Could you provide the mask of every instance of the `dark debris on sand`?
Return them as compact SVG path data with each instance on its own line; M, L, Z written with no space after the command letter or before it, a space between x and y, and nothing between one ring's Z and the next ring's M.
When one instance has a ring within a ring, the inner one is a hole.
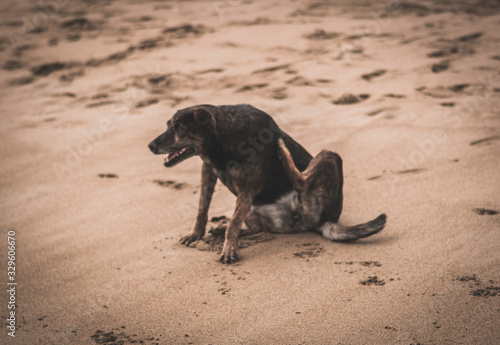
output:
M152 182L160 186L165 187L171 187L178 190L183 188L184 186L184 184L183 183L179 183L175 181L171 180L153 180Z
M474 212L479 215L495 215L499 213L497 210L493 210L484 208L474 208L473 211Z
M304 35L305 38L312 40L327 40L339 37L340 35L339 33L333 32L328 32L324 30L320 29L316 29L314 32Z
M137 47L140 50L145 50L155 48L162 42L163 38L161 37L157 37L153 38L147 39L141 41Z
M367 277L369 278L363 281L360 281L360 285L370 286L374 285L375 286L383 286L386 284L384 280L382 279L378 279L378 277L377 276L373 276L371 277Z
M399 8L398 8L401 12L406 13L413 13L417 15L418 16L425 16L430 14L435 11L424 5L416 2L401 2Z
M32 76L24 76L16 78L15 78L8 81L8 84L11 86L19 86L26 85L31 83L36 79Z
M470 84L466 83L462 83L464 84L456 84L448 87L451 91L456 92L461 92L466 88L470 86Z
M19 60L7 60L4 64L2 68L5 70L10 70L8 71L22 69L24 66L24 64Z
M360 261L359 264L366 267L373 267L373 266L377 267L381 267L383 265L380 262L376 261Z
M343 95L337 99L332 101L333 104L340 105L345 105L358 103L369 98L371 96L367 94L354 95L352 94L345 94Z
M34 75L39 76L47 76L57 71L59 71L69 67L69 63L59 62L54 62L52 63L47 63L34 67L31 68L31 71Z
M97 175L101 178L118 178L118 175L111 173L102 173Z
M499 140L500 140L500 135L494 135L496 136L487 137L482 139L476 140L470 143L470 146L473 146L484 143L489 143L490 141Z
M470 291L470 295L477 297L481 297L486 298L491 297L500 296L500 287L493 286L489 286L482 289L477 289Z
M457 38L457 41L462 42L467 42L474 41L480 38L483 34L482 32L478 32L470 34L461 36Z
M61 24L61 28L71 30L86 30L90 31L95 29L95 26L88 19L84 17L79 17L81 18L76 18L65 21Z
M295 246L304 249L293 253L294 257L304 258L307 259L315 257L318 257L324 250L320 245L319 243L305 243L301 244L298 244Z
M172 27L164 29L163 33L167 35L171 38L181 39L190 36L198 36L203 34L209 30L205 26L200 24L196 25L188 24L183 24L181 25Z
M452 54L456 54L459 52L459 48L457 47L452 47L444 49L443 49L431 52L426 55L430 58L436 58L447 57L451 55Z
M236 91L236 92L240 92L251 91L257 89L263 88L268 86L268 84L266 83L259 83L257 84L252 84L246 85L237 90Z
M406 98L406 95L399 94L389 93L388 94L384 94L385 97L394 98Z
M431 69L433 73L438 73L442 72L446 70L450 67L450 60L444 60L440 62L433 64Z
M159 102L159 99L155 98L150 98L139 102L136 104L136 108L140 108L155 104Z
M115 328L111 331L107 332L101 330L97 330L90 338L97 344L113 345L138 344L159 345L161 335L159 337L151 336L147 336L143 338L145 339L140 339L137 334L129 335L124 330L126 326L122 326L119 328ZM164 344L163 340L161 343Z
M374 78L382 75L386 73L386 70L382 69L379 69L375 71L370 73L364 74L361 77L366 80L369 81Z
M97 67L105 63L110 62L117 62L123 60L136 49L132 46L125 50L120 52L114 53L105 58L99 59L90 59L90 60L86 62L86 66L93 67Z
M454 279L462 283L467 283L470 289L469 295L476 297L481 297L486 298L491 297L500 296L500 286L494 286L495 282L496 281L490 280L488 282L489 285L485 286L481 280L474 274L460 277Z

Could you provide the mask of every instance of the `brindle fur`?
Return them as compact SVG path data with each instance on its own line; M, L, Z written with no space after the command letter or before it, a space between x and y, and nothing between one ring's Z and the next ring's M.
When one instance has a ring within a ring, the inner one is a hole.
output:
M347 241L369 236L382 230L387 219L384 214L367 223L351 227L337 225L342 209L342 188L343 184L342 161L338 154L323 150L314 158L299 144L277 126L269 115L248 104L222 106L200 105L180 110L167 123L167 130L148 145L154 154L170 154L185 148L193 148L187 155L176 163L164 163L169 167L194 155L199 155L203 162L201 191L198 214L193 232L181 239L182 244L188 245L204 236L208 217L208 211L217 180L221 181L236 197L236 207L228 226L220 261L227 264L238 261L238 235L244 221L250 230L283 233L310 231L317 231L327 238L338 241Z

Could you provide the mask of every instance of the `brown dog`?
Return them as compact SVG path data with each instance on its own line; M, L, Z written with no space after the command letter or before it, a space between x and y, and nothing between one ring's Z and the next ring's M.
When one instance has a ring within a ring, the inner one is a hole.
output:
M201 194L197 219L193 232L181 239L181 243L188 245L204 236L208 217L208 211L216 183L218 179L237 197L235 210L226 230L226 237L220 261L227 264L238 261L238 235L244 221L250 230L283 233L315 231L334 241L350 241L372 235L382 230L386 221L385 213L370 222L350 227L337 225L341 213L343 197L342 191L343 183L342 160L335 152L323 151L314 158L299 144L277 126L269 115L249 105L242 104L225 106L199 105L180 110L167 122L167 130L148 145L154 154L168 154L163 165L171 167L195 155L200 156L203 161Z

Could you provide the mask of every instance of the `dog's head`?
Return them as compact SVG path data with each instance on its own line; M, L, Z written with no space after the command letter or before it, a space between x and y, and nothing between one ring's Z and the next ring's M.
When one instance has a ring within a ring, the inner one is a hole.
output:
M213 133L215 126L215 119L214 114L216 110L216 106L204 105L200 105L187 108L177 111L171 119L167 123L167 128L165 132L160 135L149 144L150 150L155 154L168 154L164 161L165 167L171 167L195 155L203 154L207 149L210 143L211 137L210 133Z

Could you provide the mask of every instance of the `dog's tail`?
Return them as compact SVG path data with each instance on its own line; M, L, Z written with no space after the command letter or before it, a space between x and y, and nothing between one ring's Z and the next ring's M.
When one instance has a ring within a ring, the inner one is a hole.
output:
M335 241L343 242L344 241L351 241L370 236L375 234L381 231L384 227L386 223L387 216L384 214L380 214L377 218L366 223L361 224L353 226L343 226L336 223L328 222L321 225L317 230L319 232L326 238Z

